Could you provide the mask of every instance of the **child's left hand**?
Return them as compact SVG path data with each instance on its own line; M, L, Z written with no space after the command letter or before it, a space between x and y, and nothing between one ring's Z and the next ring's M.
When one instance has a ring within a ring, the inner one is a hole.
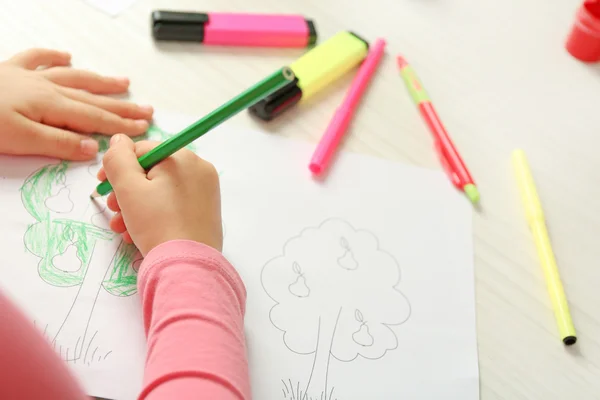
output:
M152 107L139 105L100 95L105 94L118 94L127 92L129 84L128 78L116 78L106 77L87 71L70 68L70 54L58 51L45 49L32 49L19 54L0 64L0 153L19 155L42 155L70 160L87 160L95 157L98 151L98 143L84 134L97 133L110 135L118 133L124 133L131 136L139 136L147 131L153 112Z

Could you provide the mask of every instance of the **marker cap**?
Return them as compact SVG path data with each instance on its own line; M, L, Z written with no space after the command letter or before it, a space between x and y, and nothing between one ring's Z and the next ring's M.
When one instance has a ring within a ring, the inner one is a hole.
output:
M566 43L566 48L573 57L585 62L596 62L600 61L600 0L585 0L577 12L575 21Z
M204 39L204 26L209 20L208 14L202 13L165 11L157 10L152 12L151 16L152 30L153 37L157 40L166 40L189 41L202 42Z
M204 41L204 26L208 21L208 14L187 12L167 11L161 11L157 10L152 12L152 36L157 40L174 40L200 42Z
M276 117L287 109L300 101L302 97L302 91L298 85L298 80L296 77L294 81L289 83L279 90L253 105L248 110L251 114L265 121L269 121Z

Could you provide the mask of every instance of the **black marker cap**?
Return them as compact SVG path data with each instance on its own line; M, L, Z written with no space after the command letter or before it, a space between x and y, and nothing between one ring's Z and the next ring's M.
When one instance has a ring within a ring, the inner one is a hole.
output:
M203 13L183 12L165 11L157 10L152 12L151 16L152 30L153 37L157 40L189 41L202 42L204 39L204 25L209 21L208 14Z
M354 36L358 39L365 43L365 44L368 50L369 48L369 42L359 35L352 31L349 31L347 32Z
M248 109L250 113L265 121L269 121L284 111L300 101L302 96L302 92L298 85L298 80L296 77L294 81L290 82L281 89L270 95L264 98Z
M317 33L315 25L313 21L309 19L305 19L308 28L309 34L309 38L307 43L307 47L313 46L316 44L317 40Z
M568 346L572 345L576 343L577 339L575 336L568 336L564 338L563 339L563 343Z

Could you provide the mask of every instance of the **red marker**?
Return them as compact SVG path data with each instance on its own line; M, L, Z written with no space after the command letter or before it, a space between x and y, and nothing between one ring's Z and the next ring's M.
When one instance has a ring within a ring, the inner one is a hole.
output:
M458 189L463 190L472 203L478 203L480 196L478 190L466 166L455 147L433 106L428 95L424 89L415 72L402 56L398 56L397 60L401 75L410 93L422 116L434 137L435 147L439 155L440 160L451 181Z

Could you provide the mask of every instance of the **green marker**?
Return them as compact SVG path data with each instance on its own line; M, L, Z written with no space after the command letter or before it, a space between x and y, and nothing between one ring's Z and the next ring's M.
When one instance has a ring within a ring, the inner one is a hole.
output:
M243 110L253 105L265 97L280 89L295 79L294 73L289 67L284 67L258 83L188 127L176 135L167 140L139 158L138 160L143 169L148 170L158 163L167 158L222 123ZM91 197L97 197L106 195L112 191L112 185L107 180L100 183Z

